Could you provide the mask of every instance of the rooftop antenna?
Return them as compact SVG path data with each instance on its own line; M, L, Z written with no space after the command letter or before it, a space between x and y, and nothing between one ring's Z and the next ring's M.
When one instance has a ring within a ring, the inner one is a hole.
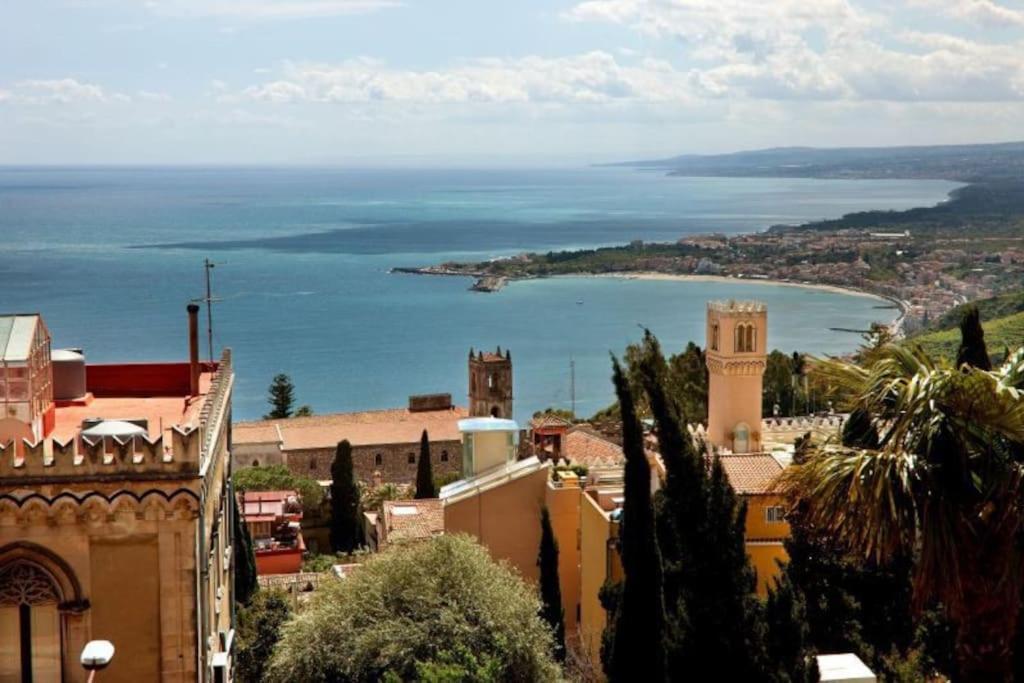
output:
M222 300L212 296L211 277L211 272L217 265L208 258L204 258L205 283L206 293L205 297L191 300L194 303L205 303L207 310L207 316L208 322L207 329L209 360L212 364L214 360L213 341L213 331L212 304Z
M571 389L571 410L573 419L576 419L576 405L575 382L575 363L574 358L570 355Z

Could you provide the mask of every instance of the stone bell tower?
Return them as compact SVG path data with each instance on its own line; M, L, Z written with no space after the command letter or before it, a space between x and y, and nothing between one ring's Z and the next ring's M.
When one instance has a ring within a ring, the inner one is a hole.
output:
M508 419L512 419L513 411L513 383L511 354L507 349L503 355L500 345L495 352L475 352L470 348L468 366L469 388L469 408L470 416L477 417L489 416Z
M729 449L735 453L752 453L761 451L762 387L766 364L767 334L767 312L765 304L758 302L739 302L731 300L726 302L709 302L707 308L707 343L706 361L709 373L708 418L707 431L708 439L715 447Z

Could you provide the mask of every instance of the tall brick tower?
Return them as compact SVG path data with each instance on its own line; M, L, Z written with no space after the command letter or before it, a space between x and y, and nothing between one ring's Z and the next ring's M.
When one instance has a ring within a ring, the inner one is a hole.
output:
M709 371L708 419L707 430L708 440L716 447L729 449L736 453L752 453L761 451L762 387L766 361L767 335L767 307L761 302L730 302L709 302L707 309L707 344L706 361Z
M490 416L511 419L513 414L513 380L511 355L507 349L503 355L500 345L495 352L476 352L470 348L468 366L469 388L469 407L470 415L476 417Z

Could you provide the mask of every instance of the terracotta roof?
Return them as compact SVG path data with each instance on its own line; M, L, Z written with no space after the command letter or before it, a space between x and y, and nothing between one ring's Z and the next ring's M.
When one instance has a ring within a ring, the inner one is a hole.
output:
M624 462L624 453L620 446L602 437L583 429L577 428L569 431L562 438L562 446L561 455L569 460L573 464L582 464L589 468L599 467L600 468L621 466Z
M387 501L383 503L383 516L384 534L383 543L399 543L414 540L426 539L444 533L444 517L442 500L430 499Z
M769 454L761 454L737 455L718 455L726 475L737 493L743 495L757 495L767 493L774 480L784 470L779 462Z
M280 443L283 450L291 450L335 447L339 441L346 439L354 446L403 443L418 443L423 430L427 430L431 441L457 441L462 439L456 423L469 415L467 409L462 406L444 410L412 412L405 408L346 413L339 413L234 424L233 429L234 444Z
M530 424L532 429L554 428L561 427L572 427L572 422L559 416L545 413L531 419Z

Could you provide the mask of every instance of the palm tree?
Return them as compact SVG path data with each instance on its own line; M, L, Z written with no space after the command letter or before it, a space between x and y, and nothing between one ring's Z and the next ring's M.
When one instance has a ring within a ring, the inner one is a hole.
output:
M827 382L853 392L853 409L865 410L878 432L877 448L856 448L830 444L814 447L804 462L789 469L779 484L806 509L810 522L836 535L851 551L882 563L901 555L914 557L914 590L919 603L937 598L959 626L955 652L965 681L1005 681L1011 679L1012 647L1024 575L1024 547L1019 540L1024 529L1024 400L1024 349L1019 350L998 370L986 370L966 364L956 368L930 358L919 349L889 344L878 350L862 367L838 360L814 361L812 370Z

